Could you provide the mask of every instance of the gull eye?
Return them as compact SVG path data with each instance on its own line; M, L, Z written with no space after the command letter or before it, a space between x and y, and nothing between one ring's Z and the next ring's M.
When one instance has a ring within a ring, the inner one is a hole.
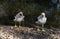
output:
M22 16L22 14L19 15Z

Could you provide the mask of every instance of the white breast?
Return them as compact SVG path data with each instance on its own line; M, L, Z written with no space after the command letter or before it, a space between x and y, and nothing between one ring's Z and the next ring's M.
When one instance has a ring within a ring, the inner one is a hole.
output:
M44 17L37 20L42 24L45 24L47 19L48 18Z
M14 21L18 21L19 22L24 21L24 18L25 16L18 17L21 15L17 14L15 17Z
M19 18L17 18L18 23L19 22L24 21L24 16L23 16Z

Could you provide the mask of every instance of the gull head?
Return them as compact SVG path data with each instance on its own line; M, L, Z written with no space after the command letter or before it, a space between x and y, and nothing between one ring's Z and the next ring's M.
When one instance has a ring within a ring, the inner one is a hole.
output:
M45 16L45 13L43 12L40 14L43 16Z
M21 14L23 14L23 12L18 12Z
M19 15L22 16L23 16L23 12L19 12Z

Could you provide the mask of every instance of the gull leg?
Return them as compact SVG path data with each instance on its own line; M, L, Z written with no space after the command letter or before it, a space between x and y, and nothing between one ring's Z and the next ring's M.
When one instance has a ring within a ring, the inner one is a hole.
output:
M19 28L21 28L21 22L19 22Z
M44 31L44 24L42 24L42 31Z
M16 22L15 20L15 26L13 27L17 27Z

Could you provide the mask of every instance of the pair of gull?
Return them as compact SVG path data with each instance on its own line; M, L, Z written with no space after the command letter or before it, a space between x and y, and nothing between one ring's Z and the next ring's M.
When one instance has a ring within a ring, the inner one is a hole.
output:
M42 12L40 16L37 17L37 21L35 23L43 25L41 26L44 27L44 23L45 24L47 19L44 12ZM16 24L16 22L19 22L19 27L22 21L24 21L25 15L24 17L23 12L19 12L15 17L14 22L15 20L15 27L17 27Z

